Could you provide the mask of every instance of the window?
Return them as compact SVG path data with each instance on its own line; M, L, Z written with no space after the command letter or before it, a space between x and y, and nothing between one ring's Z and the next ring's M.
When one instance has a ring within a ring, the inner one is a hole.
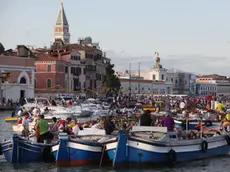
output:
M47 72L51 72L51 65L47 65Z
M20 84L26 84L26 78L24 77L23 76L20 80Z
M36 82L37 82L35 78L34 80L34 88L36 88Z
M151 76L153 77L153 80L155 80L155 75Z
M94 82L94 88L97 88L97 84L95 79Z
M80 56L72 55L71 56L71 60L80 60Z
M68 73L68 66L65 66L65 73Z
M60 65L56 64L56 72L59 72L59 66Z
M52 83L51 79L47 79L47 88L51 88Z
M164 75L162 73L161 77L161 80L164 80Z

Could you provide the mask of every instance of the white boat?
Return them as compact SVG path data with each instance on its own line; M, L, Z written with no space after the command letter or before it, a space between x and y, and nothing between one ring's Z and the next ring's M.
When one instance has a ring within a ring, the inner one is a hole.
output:
M30 103L26 100L28 99L25 99L26 103L23 107L26 111L28 111L33 108L37 108L40 109L41 112L44 112L44 109L47 108L48 108L50 113L52 113L52 114L57 116L60 115L64 115L69 116L73 115L74 111L70 108L67 108L62 106L56 105L52 105L52 104L47 98L43 98L41 97L39 98L35 98L35 101L32 103Z

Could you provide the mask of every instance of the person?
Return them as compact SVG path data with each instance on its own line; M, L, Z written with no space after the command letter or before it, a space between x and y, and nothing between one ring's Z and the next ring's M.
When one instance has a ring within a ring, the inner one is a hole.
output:
M66 120L63 120L59 121L58 127L60 131L62 131L68 134L72 134L71 128L68 127L68 126L72 120L72 119L68 117Z
M112 116L111 115L105 120L104 124L104 128L107 135L109 135L114 131L115 127L114 123L112 121Z
M149 110L145 111L144 113L140 118L140 126L151 126L152 122L151 115L151 111Z
M15 117L16 115L15 111L14 110L11 114L11 117Z
M200 120L196 126L195 125L195 130L200 131L201 129L201 122Z
M18 117L23 116L23 111L24 110L20 109L19 110L17 113L17 115L20 116Z
M169 112L165 114L168 115L163 119L162 123L163 127L167 127L167 130L170 132L174 131L174 120Z
M58 132L59 130L57 120L57 118L55 117L52 118L52 122L53 123L49 124L49 131L52 132Z
M39 120L37 124L37 128L39 132L40 138L39 137L39 142L43 143L45 140L49 141L53 139L53 135L49 130L49 128L48 121L44 119L44 115L39 115Z
M23 131L22 132L22 136L27 137L28 137L30 133L29 128L29 123L30 121L28 112L27 114L26 112L25 117L22 121Z

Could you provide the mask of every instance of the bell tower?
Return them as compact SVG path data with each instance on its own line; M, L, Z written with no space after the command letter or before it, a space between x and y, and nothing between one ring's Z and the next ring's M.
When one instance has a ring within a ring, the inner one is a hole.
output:
M63 3L61 0L60 8L59 10L57 19L54 30L54 42L57 39L61 39L65 44L69 44L70 42L70 38L69 27L66 15L64 10Z

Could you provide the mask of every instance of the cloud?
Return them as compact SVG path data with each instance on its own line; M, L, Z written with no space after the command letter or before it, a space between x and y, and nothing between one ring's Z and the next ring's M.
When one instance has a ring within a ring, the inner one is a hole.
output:
M160 55L161 59L161 63L165 68L170 69L175 68L173 69L178 69L183 71L190 72L197 74L211 74L215 73L225 75L229 75L228 69L230 62L230 58L226 57L207 56L196 54L162 54ZM136 70L138 69L138 65L139 61L141 64L141 70L147 70L153 66L155 62L155 60L154 62L155 56L153 55L149 55L139 56L131 54L126 53L125 51L117 52L110 50L105 52L107 52L107 57L111 59L113 64L115 64L115 69L118 71L124 71L128 69L129 67L129 63L133 64L132 65L132 70Z

